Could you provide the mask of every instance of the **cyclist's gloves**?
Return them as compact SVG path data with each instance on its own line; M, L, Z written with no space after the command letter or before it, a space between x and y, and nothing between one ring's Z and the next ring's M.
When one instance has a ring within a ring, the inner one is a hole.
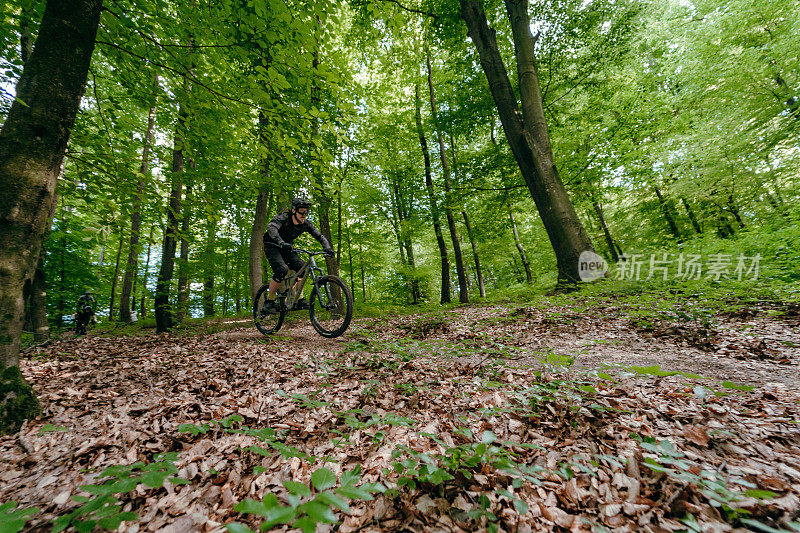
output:
M281 247L282 251L287 252L291 252L293 247L292 248L292 244L285 242L281 244Z
M328 257L333 257L335 254L334 250L331 248L325 248L323 251L325 255L330 256Z

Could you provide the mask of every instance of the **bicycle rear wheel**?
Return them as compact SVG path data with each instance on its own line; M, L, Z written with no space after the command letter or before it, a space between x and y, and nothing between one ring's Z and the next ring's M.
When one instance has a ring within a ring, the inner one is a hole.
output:
M269 313L265 312L264 307L267 301L269 286L270 285L266 284L259 289L254 300L253 309L253 316L256 327L263 335L270 335L275 333L280 329L283 324L287 311L282 298L275 299L280 309L278 313Z
M342 279L336 276L327 275L318 278L312 291L310 305L310 316L312 324L316 331L324 337L331 338L337 337L346 331L352 318L353 308L353 300L350 290Z

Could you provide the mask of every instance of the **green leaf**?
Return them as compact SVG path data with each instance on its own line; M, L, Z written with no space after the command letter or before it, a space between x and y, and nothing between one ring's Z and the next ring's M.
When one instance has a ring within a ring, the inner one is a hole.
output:
M302 496L311 496L311 491L309 487L304 484L292 481L284 481L283 486L291 493L296 494Z
M490 431L486 430L482 433L482 437L481 442L485 444L489 444L496 441L497 439L496 435Z
M104 529L113 530L118 529L122 521L129 521L136 520L139 516L133 512L122 512L112 516L104 518L98 521L96 524Z
M323 467L318 469L311 474L311 484L319 491L327 489L333 486L336 482L336 475L329 469Z
M347 498L352 499L360 499L368 501L373 499L371 493L367 490L361 487L351 486L345 486L334 489L337 493Z
M169 474L166 472L147 472L142 475L141 480L144 484L152 488L159 488L163 486L164 481Z
M297 510L292 507L277 507L269 510L266 521L261 525L261 530L265 531L270 529L279 523L291 523L295 518L297 514Z
M251 499L245 499L237 504L234 508L235 511L242 513L256 514L257 515L267 517L268 509L266 505L260 501Z
M327 505L338 508L347 513L351 512L347 501L344 499L331 492L327 491L321 493L317 495L316 500L317 500Z
M256 533L245 525L235 522L224 525L225 527L230 533Z
M300 509L306 512L308 516L320 522L330 523L334 523L337 521L336 517L328 505L318 501L312 500L303 505Z
M729 381L724 381L721 383L724 388L745 391L751 391L756 387L747 385L739 384Z
M758 499L769 499L776 498L777 494L771 491L759 489L749 489L744 492L745 495L751 497Z
M344 486L353 485L360 480L360 465L358 465L351 471L347 471L342 473L340 479L340 484Z
M295 521L293 525L295 528L299 528L305 533L314 533L316 529L317 521L309 516L305 516Z

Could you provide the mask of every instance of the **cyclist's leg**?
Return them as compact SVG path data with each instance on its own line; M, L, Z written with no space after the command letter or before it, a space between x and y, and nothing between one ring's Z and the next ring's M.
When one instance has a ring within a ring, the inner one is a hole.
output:
M304 267L306 262L301 258L297 252L293 251L288 254L287 261L290 268L296 272L298 272ZM297 278L297 280L293 288L296 291L303 281L303 277ZM299 300L303 300L302 295Z
M289 269L281 251L277 248L270 246L265 246L264 251L273 272L273 276L270 282L265 305L275 301L277 290L279 286L279 282L285 277Z

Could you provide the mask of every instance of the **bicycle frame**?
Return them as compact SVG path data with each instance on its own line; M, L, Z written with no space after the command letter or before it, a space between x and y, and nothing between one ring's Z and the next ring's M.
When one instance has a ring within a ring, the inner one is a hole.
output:
M310 274L312 280L315 284L317 279L325 274L322 269L317 266L314 256L320 254L320 252L313 252L302 249L295 248L294 251L307 254L309 259L300 270L291 275L285 277L280 283L277 292L277 296L285 298L284 303L287 309L291 310L295 304L302 296L305 284ZM298 279L302 280L299 285L295 288Z

